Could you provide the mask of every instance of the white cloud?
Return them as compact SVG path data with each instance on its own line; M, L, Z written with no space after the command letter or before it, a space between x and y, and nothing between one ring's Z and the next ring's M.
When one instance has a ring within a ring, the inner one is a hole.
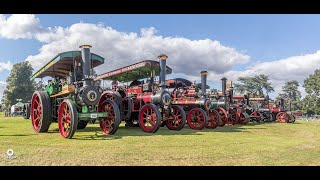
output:
M0 37L11 39L28 38L28 39L32 38L35 33L37 33L41 31L40 20L33 15L17 14L13 14L7 18L3 15L0 15Z
M220 74L214 73L209 74L209 78L218 82L220 82L221 77L225 76L226 77L234 82L240 77L251 76L262 74L269 76L270 81L275 88L274 96L281 92L281 87L287 82L293 80L297 80L300 85L299 89L303 97L307 94L302 86L304 81L309 75L314 73L315 69L320 67L316 65L320 63L320 51L317 52L309 54L294 56L278 60L271 61L267 62L261 62L249 67L243 71L229 71Z
M169 57L167 64L171 66L175 73L184 74L194 80L200 79L199 71L203 70L207 70L209 74L208 80L213 80L220 83L223 76L235 81L241 76L251 76L259 74L264 74L269 76L270 80L275 87L275 94L279 93L285 81L296 80L302 85L304 80L308 75L313 73L320 63L320 50L314 53L265 62L257 61L251 63L254 64L243 71L238 71L232 70L234 66L241 64L250 64L250 57L245 54L245 50L239 50L223 45L218 41L209 39L193 40L181 37L164 37L157 34L158 32L154 27L146 28L141 28L140 33L130 32L121 32L102 24L77 23L65 28L61 27L43 28L40 23L40 20L33 15L13 15L7 18L0 14L0 36L13 39L22 38L34 38L45 44L39 50L38 54L31 55L26 58L33 66L36 71L57 54L64 51L79 50L79 45L86 44L91 44L93 52L105 57L105 64L97 68L97 72L101 73L146 59L155 59L159 54L166 53ZM305 93L301 86L303 96ZM3 28L5 24L8 28Z
M0 72L4 70L6 70L10 71L12 69L13 65L10 61L6 62L0 62Z
M168 64L178 73L185 73L197 75L200 69L221 73L232 69L233 66L240 63L245 63L249 61L251 57L239 52L233 48L224 46L219 42L208 39L198 40L192 40L181 37L165 37L154 34L158 31L154 28L142 28L140 34L132 32L120 32L110 27L99 24L78 23L66 28L57 27L50 31L39 33L35 36L39 40L48 43L41 47L38 54L29 56L25 59L30 62L36 70L60 52L72 50L79 50L79 45L84 44L90 44L93 46L92 51L106 58L106 63L97 69L97 73L101 73L146 59L157 59L157 56L163 53L169 55ZM196 64L197 68L193 68Z

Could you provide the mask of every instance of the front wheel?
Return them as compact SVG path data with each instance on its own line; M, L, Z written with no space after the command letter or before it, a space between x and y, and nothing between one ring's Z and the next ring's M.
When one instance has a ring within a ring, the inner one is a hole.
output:
M157 106L153 104L149 103L147 104L146 104L140 109L139 116L139 124L143 131L150 133L154 133L160 128L161 124L161 114Z
M190 110L187 116L187 122L190 128L194 129L201 130L205 127L207 126L208 122L208 117L206 113L203 109L198 108L194 108Z
M207 128L213 129L217 127L218 126L220 121L221 121L220 118L219 112L213 109L212 109L210 110L209 111L208 116L209 120L208 118L208 123Z
M218 111L220 118L219 127L223 127L227 122L227 113L224 108L219 107L219 108L214 109L217 111Z
M253 121L260 123L260 122L262 119L262 115L257 111L256 111L252 113L251 112L250 116Z
M99 105L99 112L107 112L108 114L108 116L101 121L100 122L100 127L102 131L106 134L114 134L117 130L121 122L121 116L120 111L118 106L114 101L110 100L106 100L100 104Z
M229 108L228 114L227 121L226 125L232 126L234 125L238 122L238 118L237 111L235 109Z
M171 116L166 119L165 122L166 125L168 129L173 130L180 130L184 127L186 119L186 114L182 107L175 105L172 106L173 112L172 111Z
M240 113L239 120L240 121L242 125L246 125L249 121L250 120L250 116L246 113Z
M77 110L74 104L71 100L67 99L65 99L60 105L59 109L58 110L58 121L59 131L62 137L69 139L71 139L77 129L78 121L78 115Z

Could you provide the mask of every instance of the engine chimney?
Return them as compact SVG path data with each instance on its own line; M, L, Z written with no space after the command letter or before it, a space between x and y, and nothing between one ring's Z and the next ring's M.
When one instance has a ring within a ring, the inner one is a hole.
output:
M250 105L249 96L250 94L249 93L247 94L246 105L249 106Z
M202 71L200 72L201 74L201 96L204 97L206 96L207 79L207 75L209 73L206 71Z
M283 108L284 106L284 99L281 98L280 101L280 107Z
M230 87L229 91L230 97L230 102L232 105L233 101L233 87Z
M267 107L269 107L269 96L267 94L266 99Z
M160 89L164 89L165 88L166 74L166 61L168 57L167 55L163 54L162 54L158 56L160 63L160 70L159 81L159 85Z
M81 48L81 53L83 68L83 72L84 86L89 85L90 85L92 81L91 72L91 65L90 48L93 46L87 45L82 45L78 48Z
M227 79L224 77L220 80L222 80L222 96L225 97L226 95L226 83Z

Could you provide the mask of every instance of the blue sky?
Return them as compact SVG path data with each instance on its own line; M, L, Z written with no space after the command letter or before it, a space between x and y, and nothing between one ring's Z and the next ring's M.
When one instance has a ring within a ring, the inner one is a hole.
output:
M301 58L301 61L308 61L308 55L312 55L316 56L314 61L317 62L318 58L316 53L320 48L320 38L319 34L320 30L320 15L195 15L191 14L187 15L130 15L132 14L120 15L109 14L103 15L79 15L75 14L71 15L54 15L36 14L33 18L25 20L26 23L32 23L38 20L38 24L26 28L30 32L36 34L39 28L46 29L49 27L61 26L63 28L68 28L73 25L82 22L82 23L98 25L101 24L110 27L118 32L133 33L140 34L142 28L148 28L152 27L157 30L151 34L154 36L183 38L194 42L200 40L209 39L213 41L217 41L224 47L232 48L236 52L250 57L250 61L244 64L240 62L225 69L224 74L220 72L216 76L235 74L243 75L243 72L248 71L244 74L250 74L248 67L259 63L268 62L287 61L288 68L293 61L289 58L296 57ZM20 24L13 20L9 22L10 15L4 15L0 21L0 63L15 63L26 60L28 56L33 55L34 56L41 53L40 48L46 45L54 47L53 40L45 42L34 37L21 37L17 39L12 37L17 28L26 24ZM308 63L310 64L304 68L304 74L298 77L299 82L303 83L303 76L307 77L307 72L312 73L317 64ZM5 81L10 72L9 69L0 69L0 82ZM271 77L277 85L279 90L281 78ZM291 76L290 72L294 74L296 69L287 70L289 73L282 74L282 76ZM220 82L211 81L211 84L220 89ZM11 27L11 35L6 31ZM234 59L238 61L244 60L245 58ZM262 72L267 72L269 69L263 69ZM261 69L256 67L255 72ZM215 67L211 69L215 73ZM122 64L120 58L118 63ZM190 73L186 73L187 78ZM18 19L23 17L14 17ZM11 22L11 26L7 24ZM195 64L193 68L197 68ZM16 32L18 34L23 32ZM125 60L123 66L125 66Z

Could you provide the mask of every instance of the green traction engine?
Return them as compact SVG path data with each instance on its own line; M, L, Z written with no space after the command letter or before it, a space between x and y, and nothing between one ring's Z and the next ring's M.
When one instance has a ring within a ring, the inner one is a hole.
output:
M47 132L52 121L53 122L58 122L59 131L62 137L67 138L72 138L77 129L84 129L90 121L94 122L98 120L102 131L107 134L114 134L117 130L120 123L120 111L116 103L111 100L100 101L100 98L103 91L100 87L100 81L94 81L93 68L94 68L104 63L104 58L96 54L90 52L91 45L80 45L81 51L70 51L61 53L57 55L42 68L35 73L31 78L38 78L51 77L44 89L44 91L35 91L32 96L30 106L26 114L30 115L34 131L38 133L41 132Z

